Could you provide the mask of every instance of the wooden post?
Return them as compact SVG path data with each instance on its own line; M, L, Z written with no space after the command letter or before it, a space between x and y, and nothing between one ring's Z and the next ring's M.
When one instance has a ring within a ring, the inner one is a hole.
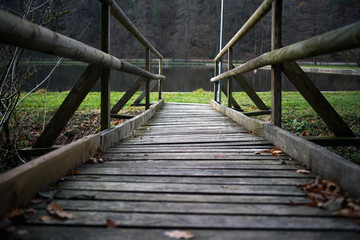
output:
M218 82L214 82L214 101L217 101L218 87ZM217 76L218 74L218 63L220 62L216 61L215 60L214 71L214 76Z
M110 70L103 67L101 75L101 131L108 129L110 126ZM106 4L102 4L101 7L101 50L104 52L109 53L110 47L110 7Z
M231 107L232 90L232 77L228 78L227 95L227 104L230 109ZM233 64L233 52L232 47L228 49L228 70L229 72L232 68Z
M158 91L159 95L158 100L161 100L162 90L162 80L158 80ZM161 75L162 73L162 59L159 59L159 73L157 74Z
M282 82L281 75L281 64L276 64L271 66L271 89L272 93L271 98L271 103L272 103L271 107L272 123L280 128L281 126L281 80ZM282 15L282 0L274 0L272 7L272 28L271 49L273 50L281 48L281 41L282 23L281 19Z
M150 79L147 79L146 82L145 91L146 95L145 100L146 98L146 109L149 109L150 105ZM147 71L150 71L150 49L148 48L146 48L146 62L145 67Z

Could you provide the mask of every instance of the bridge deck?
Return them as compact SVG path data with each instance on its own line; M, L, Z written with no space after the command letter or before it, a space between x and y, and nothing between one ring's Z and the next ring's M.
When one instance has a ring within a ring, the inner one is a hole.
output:
M269 153L254 154L273 147L271 143L260 137L251 134L245 129L212 109L210 105L190 104L172 104L166 103L156 115L136 132L135 136L126 139L104 153L103 157L109 160L101 164L85 164L79 170L79 174L68 177L54 200L67 211L74 214L73 219L41 221L40 217L46 214L46 203L35 205L37 215L32 222L18 229L19 234L25 239L149 239L171 239L164 233L174 230L191 231L196 239L354 239L359 236L356 232L358 225L349 220L332 216L331 212L317 208L302 206L290 206L289 200L298 203L308 203L307 197L294 184L312 182L313 175L304 175L295 171L301 165L284 154L273 156ZM120 223L116 229L107 229L107 219Z

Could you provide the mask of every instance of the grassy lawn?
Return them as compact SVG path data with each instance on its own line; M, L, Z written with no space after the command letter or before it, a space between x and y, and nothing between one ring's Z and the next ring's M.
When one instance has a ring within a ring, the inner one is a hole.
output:
M34 134L27 134L21 138L20 142L22 146L30 146L39 134L43 126L65 98L68 92L50 92L46 93L40 90L27 98L20 106L18 111L19 121L25 133L30 129ZM298 92L283 92L282 96L283 102L282 108L283 128L284 128L298 135L323 136L331 136L331 132ZM323 94L356 134L360 137L360 92L324 92ZM96 92L91 92L81 105L65 131L69 131L73 128L84 128L84 125L90 122L92 126L92 130L87 129L84 134L99 131L99 123L100 93ZM166 102L193 103L203 103L208 104L213 98L213 92L204 91L201 89L193 92L164 92L162 95ZM360 148L356 147L344 147L330 149L355 162L360 163ZM255 111L258 110L244 92L237 92L232 95L245 111ZM133 107L129 105L140 95L139 91L120 112L125 113L136 114L144 110L144 107ZM111 92L111 105L113 106L124 93L122 92ZM266 105L270 106L270 92L260 92L259 95ZM157 93L151 93L151 101L157 101ZM269 115L259 117L263 120L270 121ZM226 98L223 94L222 99L224 105L226 101ZM120 122L115 120L111 124L117 124Z

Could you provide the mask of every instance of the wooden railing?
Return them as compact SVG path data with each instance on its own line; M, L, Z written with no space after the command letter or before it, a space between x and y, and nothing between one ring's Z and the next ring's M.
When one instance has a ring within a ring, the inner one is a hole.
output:
M246 115L266 114L270 113L263 102L240 74L262 67L266 65L271 65L271 109L272 123L277 126L281 127L281 73L284 73L305 99L323 120L328 127L336 136L347 137L354 137L355 135L318 89L295 61L296 60L349 49L360 47L360 22L355 23L311 38L282 48L281 40L282 22L281 23L282 7L282 0L265 0L257 10L218 54L215 58L215 75L210 81L215 83L214 89L215 93L214 101L218 99L217 93L218 87L217 81L223 79L227 79L227 88L225 94L228 97L227 106L231 108L232 104L236 109L238 105L232 95L232 79L234 78L261 111ZM271 51L263 54L235 68L232 63L233 56L232 47L259 21L268 13L272 8L272 24ZM226 52L228 55L228 71L218 75L218 63Z
M165 80L165 76L161 75L162 63L163 56L154 48L128 18L114 0L100 0L101 4L101 50L89 46L85 44L35 24L26 21L6 12L0 11L0 41L4 43L45 53L90 63L50 121L47 125L35 144L34 147L38 148L51 147L77 109L100 77L101 77L101 129L104 130L110 128L110 113L115 114L126 104L134 93L145 83L145 88L146 110L150 105L150 80L159 80L159 99L161 99L161 80ZM146 48L146 68L143 69L109 54L109 46L110 32L109 28L110 18L110 13ZM140 77L114 107L110 112L110 69L111 70L120 71L133 74ZM150 73L150 52L154 54L159 60L159 74Z

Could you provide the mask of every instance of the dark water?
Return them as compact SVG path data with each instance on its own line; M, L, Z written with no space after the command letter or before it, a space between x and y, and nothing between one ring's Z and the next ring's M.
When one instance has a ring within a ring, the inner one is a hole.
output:
M163 68L163 75L167 76L163 84L163 91L168 92L188 92L201 88L208 91L213 91L213 83L210 82L210 79L213 75L213 67L199 66L172 66ZM360 76L327 74L311 73L307 73L310 78L321 91L356 91L360 90ZM73 66L63 65L58 67L51 77L49 83L44 83L40 88L47 88L51 91L66 91L71 89L78 79L84 70L86 66L72 65ZM257 91L270 91L270 71L265 70L261 70L256 74L250 72L243 75L252 87ZM136 76L124 73L111 71L111 91L126 91L137 78ZM23 88L27 91L32 89L35 85L43 80L50 70L51 67L41 69ZM294 91L296 90L288 80L283 75L283 91ZM100 86L99 81L92 91L100 91ZM235 82L234 85L234 91L242 91ZM157 68L153 67L152 72L158 73Z

